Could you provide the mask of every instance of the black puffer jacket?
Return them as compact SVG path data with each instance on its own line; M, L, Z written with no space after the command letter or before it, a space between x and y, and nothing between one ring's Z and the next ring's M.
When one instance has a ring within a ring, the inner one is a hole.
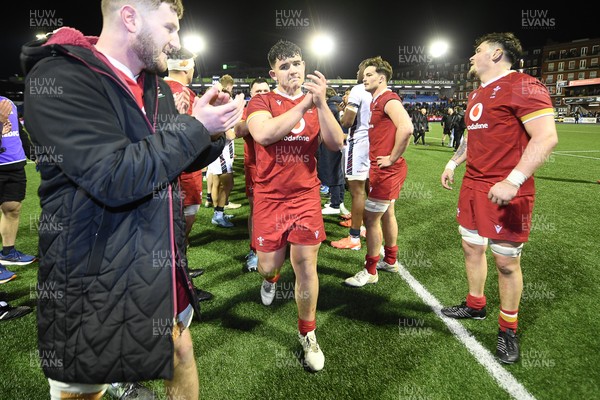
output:
M429 131L429 125L428 120L426 115L422 113L418 110L415 110L413 114L413 124L415 133L421 133Z
M456 111L453 115L454 119L454 127L455 131L461 132L465 132L463 131L466 130L466 124L464 119L465 117L464 112L460 111Z
M175 311L175 273L185 282L192 304L197 307L195 293L187 277L181 195L175 183L180 172L200 169L216 159L223 149L224 140L213 142L203 125L190 116L177 113L169 87L159 76L144 73L145 116L126 87L113 71L97 57L92 45L96 40L70 28L62 28L49 39L23 45L21 59L26 78L24 109L25 124L35 145L44 154L38 154L41 182L39 193L42 211L39 227L38 334L41 363L47 377L64 382L99 383L171 379L173 372L173 343L171 332Z

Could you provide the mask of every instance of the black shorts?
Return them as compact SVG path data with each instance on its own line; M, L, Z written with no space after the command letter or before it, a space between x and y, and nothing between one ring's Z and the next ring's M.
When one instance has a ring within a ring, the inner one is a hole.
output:
M0 204L6 202L11 201L22 202L25 198L27 182L25 168L12 171L0 171Z

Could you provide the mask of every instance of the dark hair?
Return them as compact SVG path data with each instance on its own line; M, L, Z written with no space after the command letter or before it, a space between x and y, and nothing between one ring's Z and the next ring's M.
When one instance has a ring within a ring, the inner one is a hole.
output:
M328 99L332 97L337 96L337 93L334 88L328 86L326 89L326 98Z
M250 85L250 89L256 84L265 83L269 84L268 83L266 79L261 77L258 77L253 80Z
M522 45L518 38L511 32L498 33L494 32L482 36L477 39L475 43L475 50L481 43L485 42L494 43L500 45L507 56L511 64L515 64L521 57L523 53Z
M393 71L391 65L386 61L381 58L381 55L376 57L370 58L366 60L364 65L365 69L370 66L374 66L378 74L384 74L386 77L387 82L391 79Z
M267 56L269 64L272 69L275 65L277 60L282 60L293 57L299 55L302 59L302 52L299 46L289 41L285 40L280 40L275 44L273 45L269 51Z

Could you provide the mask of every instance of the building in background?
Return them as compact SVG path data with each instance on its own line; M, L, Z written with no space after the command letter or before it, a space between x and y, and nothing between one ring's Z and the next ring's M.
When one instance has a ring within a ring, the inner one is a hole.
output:
M516 68L540 80L548 88L559 121L575 122L574 117L578 114L582 123L596 122L600 116L600 38L592 39L588 38L559 43L549 43L524 50L523 63ZM409 108L425 106L431 119L447 106L466 105L469 93L479 86L478 80L467 77L470 66L469 59L450 56L436 58L426 57L408 46L400 49L400 58L394 68L394 77L388 84L392 90L398 93ZM204 71L194 78L191 87L196 93L201 93L214 84L214 80L226 72L234 78L234 94L245 93L249 99L249 85L256 77L264 77L272 88L275 84L269 76L268 68L249 65L241 61L230 61L222 64L221 69ZM24 77L14 76L0 80L0 95L11 98L18 107L22 107L24 84ZM356 78L348 79L328 79L330 86L340 93L356 84Z
M552 44L544 46L543 53L542 82L544 82L550 93L557 113L562 116L573 117L578 113L583 118L596 117L600 116L600 65L599 61L600 53L600 38L594 39L582 39L569 42ZM590 122L587 120L581 120L578 122ZM571 122L569 119L564 122Z

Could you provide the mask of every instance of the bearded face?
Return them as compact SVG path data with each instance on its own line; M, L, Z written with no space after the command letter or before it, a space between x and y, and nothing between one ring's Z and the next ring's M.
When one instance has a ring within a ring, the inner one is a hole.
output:
M474 65L471 65L471 66L467 74L467 79L475 79L478 77L477 72L477 71Z
M165 50L168 46L168 44L162 47L157 44L154 39L150 30L145 24L136 37L134 42L132 45L132 49L144 66L144 69L153 73L161 73L167 70L167 55Z

